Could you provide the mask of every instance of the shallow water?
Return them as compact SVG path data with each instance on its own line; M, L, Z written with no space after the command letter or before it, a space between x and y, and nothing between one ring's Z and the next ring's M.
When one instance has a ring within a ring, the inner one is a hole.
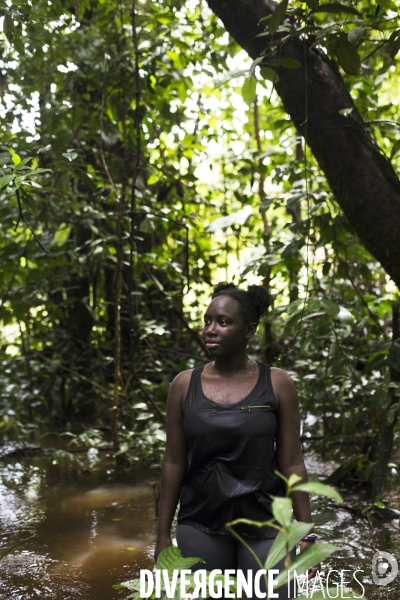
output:
M136 474L113 476L113 470L90 473L83 475L57 468L46 468L44 460L23 460L0 462L0 525L2 533L1 544L2 551L19 542L18 547L0 561L0 600L29 600L39 598L47 600L111 600L126 597L126 592L113 590L112 585L135 577L141 568L152 568L151 554L154 541L155 519L153 490L151 484L157 478L154 474L137 470Z
M376 552L381 551L390 553L400 565L400 528L398 519L389 521L373 526L369 523L367 519L356 516L348 509L335 507L328 499L314 499L312 503L313 518L319 531L325 536L325 540L338 546L339 550L323 563L323 568L325 579L323 577L324 588L329 570L335 570L339 573L332 573L332 583L340 584L340 574L342 570L342 578L350 583L342 589L352 589L356 597L361 595L363 587L354 579L354 573L359 570L355 577L365 588L365 595L368 600L398 600L400 596L400 574L391 582L386 585L381 585L374 582L372 575L372 567L373 557ZM337 465L322 462L317 455L311 453L306 456L307 469L309 474L314 472L323 478L327 476ZM344 498L344 505L350 508L367 504L368 500L358 493L340 490ZM393 508L400 509L400 489L397 485L387 492L387 498ZM378 571L380 561L377 561L377 581L383 581L383 577L391 573L392 568L389 562L383 561L387 566L387 570L381 575ZM342 596L340 591L338 598L350 596L349 592L344 591Z
M18 546L0 561L0 600L115 600L125 598L129 592L112 590L112 584L137 577L141 568L152 568L152 554L155 537L155 513L152 483L158 479L157 472L148 468L136 469L135 473L115 475L111 462L102 461L97 469L84 473L50 464L48 459L0 460L0 509L1 545L2 552L19 542ZM325 573L330 569L346 570L345 579L352 581L355 594L361 596L361 587L352 578L353 571L362 570L357 576L365 588L365 594L369 600L397 600L400 596L400 575L386 587L373 584L371 568L373 555L378 549L390 552L400 563L400 531L398 521L392 521L371 529L366 520L356 517L345 509L333 507L328 500L313 502L314 519L328 540L339 546L340 551L323 564ZM328 468L313 454L307 454L308 470L324 476ZM392 506L400 508L400 492L397 487L389 493ZM347 493L344 501L349 505L359 503L359 496Z

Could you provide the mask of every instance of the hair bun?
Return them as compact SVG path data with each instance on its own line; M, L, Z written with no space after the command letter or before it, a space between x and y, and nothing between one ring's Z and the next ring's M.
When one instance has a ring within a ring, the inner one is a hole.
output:
M248 293L252 301L258 312L260 317L265 313L270 305L271 300L270 295L264 286L256 285L250 285L247 290L247 294Z

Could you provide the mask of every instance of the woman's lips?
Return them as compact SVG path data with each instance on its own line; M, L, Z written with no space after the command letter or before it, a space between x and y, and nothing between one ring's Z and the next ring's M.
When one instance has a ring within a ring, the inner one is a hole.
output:
M215 347L220 344L218 342L210 341L206 341L206 344L207 348L211 348Z

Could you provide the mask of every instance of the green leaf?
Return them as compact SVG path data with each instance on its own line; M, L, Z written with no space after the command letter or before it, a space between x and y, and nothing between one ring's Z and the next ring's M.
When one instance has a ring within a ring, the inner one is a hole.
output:
M294 579L294 571L301 573L315 566L338 550L340 549L332 544L313 544L297 556L290 566L290 580ZM278 575L276 587L278 587L284 584L288 581L288 570L284 569Z
M260 74L262 78L270 81L275 84L279 81L279 78L276 72L270 67L262 67L260 70Z
M113 589L119 589L126 588L131 590L138 591L140 590L140 579L136 579L132 580L129 580L125 582L119 584L113 585Z
M287 532L280 531L271 548L267 557L264 567L267 570L273 568L279 561L283 559L287 552L292 550L311 529L314 525L311 523L307 523L297 522L295 523L291 523Z
M62 223L59 228L54 235L54 239L53 237L54 243L58 246L62 246L68 239L72 228L68 226L64 223Z
M4 16L3 27L3 31L6 36L9 43L12 43L14 30L14 21L10 14L6 13Z
M155 220L151 215L144 218L139 227L139 231L146 233L152 233L156 231L156 227Z
M327 276L329 274L331 267L332 266L330 261L325 261L322 269L324 277L325 276Z
M313 11L316 12L339 13L346 13L360 16L360 12L354 8L343 4L334 2L335 3L330 3L320 4L317 10Z
M11 156L10 152L0 152L0 162L3 167L5 165L11 162Z
M268 28L270 35L274 35L277 31L285 16L288 5L288 0L283 0L278 4L277 4L273 13L271 17L268 22Z
M306 3L309 8L314 11L315 11L318 9L319 5L319 0L306 0Z
M335 52L340 65L347 74L354 75L358 75L361 65L361 61L358 53L356 48L349 42L347 38L341 37L336 45Z
M366 31L366 27L355 27L349 32L348 37L348 39L351 44L355 47L357 47L360 43Z
M328 315L335 319L339 314L340 310L340 306L338 305L332 301L324 298L325 299L321 299L321 307L325 310Z
M290 315L294 315L298 313L303 311L304 301L303 299L298 299L287 305L287 309L286 312Z
M332 24L322 28L321 30L316 33L316 41L320 41L326 37L329 37L332 33L336 33L339 29L339 26L336 24Z
M288 527L291 523L293 511L292 506L292 501L290 498L276 497L272 503L272 511L275 518L283 527Z
M393 144L390 156L390 159L393 159L400 150L400 140L398 140Z
M151 174L147 181L148 185L152 185L158 182L159 181L159 177L155 174L153 174L155 173Z
M324 480L324 483L327 484L333 483L342 479L351 471L355 468L360 459L364 458L364 454L358 454L348 459L329 476Z
M19 165L21 163L21 159L19 155L15 153L13 154L12 155L12 161L14 164L15 165Z
M295 486L292 491L303 491L307 492L311 494L332 498L336 500L341 503L343 503L343 499L337 490L325 484L317 482L308 482Z
M355 317L353 315L346 307L342 306L340 306L340 310L338 316L337 314L337 319L343 322L343 323L347 323L353 325L356 321Z
M302 310L298 310L300 311L298 312L293 315L289 317L285 323L285 326L282 335L283 339L284 338L288 337L293 331L295 329L299 327L301 320L305 318L304 317Z
M287 481L287 483L288 487L292 487L301 480L301 477L299 475L292 473Z
M284 57L282 58L272 58L269 62L269 64L273 67L282 67L290 70L292 69L296 69L302 67L301 62L296 59L288 57Z
M13 181L14 177L13 173L9 175L5 175L0 178L0 189L6 186Z
M20 157L18 155L14 154L12 158L14 165L14 172L17 172L23 170L29 169L33 172L35 170L30 167L29 168L28 164L32 159L32 157L30 157L26 158L21 161ZM18 160L13 159L16 156L18 156Z
M241 209L226 216L219 217L212 222L206 229L207 232L212 232L227 228L231 226L235 226L239 227L245 224L249 218L252 213L252 209L251 205L246 205Z
M197 557L191 557L183 558L180 550L175 546L170 546L165 548L164 548L158 557L156 564L156 568L162 570L164 569L167 570L169 575L175 570L188 569L194 565L199 562L203 563L206 562L202 559Z
M78 155L77 153L72 151L69 151L65 153L62 153L62 157L63 156L68 160L71 162L78 157Z
M249 79L246 79L243 85L242 90L242 96L244 101L250 106L255 99L256 95L256 81L253 77Z

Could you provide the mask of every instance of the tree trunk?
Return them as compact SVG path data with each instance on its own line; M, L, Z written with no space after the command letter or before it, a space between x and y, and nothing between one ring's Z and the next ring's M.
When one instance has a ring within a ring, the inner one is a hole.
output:
M389 402L387 407L383 414L381 436L378 455L374 471L374 475L371 498L374 501L379 494L384 491L386 482L387 466L391 456L394 438L394 432L398 421L400 408L400 401L397 395L398 388L394 387L389 389ZM400 302L394 302L392 306L392 333L392 338L394 344L400 337ZM398 369L390 368L390 380L392 384L400 384L400 372Z
M280 58L290 57L298 60L302 66L296 69L277 68L279 79L276 88L285 108L300 134L304 136L325 175L339 205L367 249L380 263L400 288L400 183L390 162L372 140L337 68L317 47L311 48L304 40L294 39L281 46ZM227 30L253 59L259 57L270 41L268 36L256 37L266 26L265 20L260 23L260 19L272 13L275 7L273 0L208 0L209 6L223 22ZM346 118L339 111L346 108L354 109Z

